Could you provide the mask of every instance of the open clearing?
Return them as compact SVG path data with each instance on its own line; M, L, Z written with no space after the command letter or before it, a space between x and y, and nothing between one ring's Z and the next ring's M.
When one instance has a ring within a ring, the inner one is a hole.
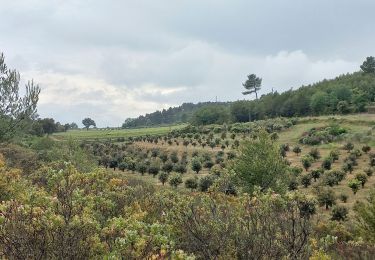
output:
M187 124L179 124L181 125L166 126L145 128L129 129L91 129L87 130L83 129L77 130L72 130L65 132L52 134L55 139L62 140L72 138L79 140L93 140L117 138L124 138L140 136L147 135L162 135L167 133L172 130L176 129L180 129L184 128Z

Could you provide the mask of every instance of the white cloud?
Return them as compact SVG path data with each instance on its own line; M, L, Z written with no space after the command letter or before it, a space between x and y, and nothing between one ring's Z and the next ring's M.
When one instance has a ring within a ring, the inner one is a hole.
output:
M357 70L364 57L372 54L375 38L370 26L362 26L375 22L372 13L375 2L367 0L339 5L320 0L309 3L293 0L289 3L239 0L231 1L196 0L170 1L106 1L52 0L0 1L0 36L0 51L4 51L9 65L20 70L24 79L33 79L42 86L39 112L42 117L51 116L63 122L78 121L87 115L96 118L100 126L119 125L124 119L187 102L212 101L217 97L221 101L242 99L242 84L247 74L254 73L263 78L263 94L272 89L282 91ZM249 16L249 9L255 11ZM352 19L348 22L348 13Z
M89 116L95 119L99 126L118 125L126 118L153 111L157 108L168 108L176 103L160 103L142 99L146 95L157 95L168 96L177 92L185 91L186 87L170 88L165 88L154 85L148 85L140 86L140 89L132 89L125 86L116 86L99 79L77 75L62 74L53 72L30 71L22 75L26 77L32 76L37 80L42 89L39 102L39 112L42 117L53 117L64 122L74 121L79 123L83 118ZM91 111L86 109L90 107Z

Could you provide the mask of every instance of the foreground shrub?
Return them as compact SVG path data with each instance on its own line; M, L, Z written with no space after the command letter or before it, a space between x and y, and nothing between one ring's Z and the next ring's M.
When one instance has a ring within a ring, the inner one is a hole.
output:
M331 220L338 221L345 221L347 218L348 213L348 209L346 207L342 206L336 206L332 208Z
M287 176L288 169L284 159L282 157L279 152L279 148L269 137L267 133L260 133L257 138L247 142L241 147L238 156L234 162L232 167L238 180L239 185L243 186L245 190L251 194L254 190L255 186L259 186L262 190L266 190L269 188L279 191L286 188Z
M308 254L308 242L311 231L310 218L315 212L314 200L297 195L293 193L286 196L274 195L270 193L266 194L257 193L256 200L246 196L235 198L213 193L215 194L202 194L198 196L173 196L173 203L165 208L171 208L167 215L168 223L174 227L175 236L179 238L177 246L187 252L195 252L198 258L205 259L270 259L293 258L306 258Z
M366 201L364 201L360 202L355 205L354 209L356 216L356 229L360 234L363 239L371 243L375 243L375 235L374 237L375 231L375 190L372 190Z

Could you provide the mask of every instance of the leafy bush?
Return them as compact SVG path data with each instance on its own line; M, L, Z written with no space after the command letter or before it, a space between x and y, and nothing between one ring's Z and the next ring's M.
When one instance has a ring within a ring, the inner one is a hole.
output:
M198 179L195 177L191 177L193 178L189 178L185 180L185 187L189 189L194 190L198 187Z
M202 168L201 162L196 158L192 160L191 165L191 169L198 174L199 172Z
M335 194L333 190L329 188L320 188L316 191L317 193L317 197L318 201L321 206L325 206L326 210L327 210L335 204L336 199Z
M347 218L348 213L348 209L346 207L342 206L336 206L332 208L331 220L338 221L345 221Z
M302 157L301 161L303 166L306 171L311 167L313 161L314 161L313 157L309 155L304 155L306 156Z
M324 169L320 168L319 169L315 169L311 171L311 175L313 179L314 178L315 183L317 179L320 178L321 174L322 175L324 171Z
M294 146L293 148L293 152L296 153L297 157L301 152L302 151L301 148L299 146Z
M208 176L205 176L199 179L199 185L198 183L199 189L200 191L204 192L208 191L208 190L212 185L214 181L214 176L206 175Z
M159 175L158 180L159 178L159 180L162 184L163 186L168 180L169 174L166 172L163 172L159 173Z
M359 189L362 184L362 182L356 179L351 179L348 183L348 187L352 189L353 193L355 194L357 193Z
M356 179L361 182L362 187L362 189L367 181L367 177L368 178L366 174L364 173L357 173L355 176Z
M346 203L348 199L348 195L342 193L342 195L341 193L339 197L340 199L343 203Z
M311 178L312 180L311 174L305 174L301 176L301 183L306 189L310 184L311 186Z
M181 174L177 173L174 173L170 175L169 179L169 183L172 187L176 188L183 182L182 179Z
M314 148L310 150L309 155L315 160L319 160L321 156L320 157L320 153L318 149L316 148Z
M322 163L322 168L326 170L330 170L332 165L332 163L331 158L325 158Z
M337 125L333 125L335 126L331 126L319 128L313 128L303 134L299 141L301 144L312 145L318 145L324 143L330 143L336 140L342 135L348 132L347 131L347 130Z

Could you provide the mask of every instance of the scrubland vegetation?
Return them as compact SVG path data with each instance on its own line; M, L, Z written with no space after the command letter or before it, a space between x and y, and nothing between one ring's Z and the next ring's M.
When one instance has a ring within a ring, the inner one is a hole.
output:
M0 61L1 110L0 169L0 254L3 259L372 259L375 253L375 114L361 113L374 101L373 86L375 75L370 72L363 71L282 94L272 93L253 101L230 104L230 109L225 105L213 112L212 106L201 107L194 112L189 123L173 126L133 129L89 129L96 122L84 119L85 130L77 130L76 124L70 124L60 134L47 129L56 129L55 121L35 118L39 87L30 83L25 97L18 97L18 80ZM288 96L283 106L289 102L292 114L279 114L283 109L271 102ZM308 112L302 113L291 100L299 101L302 96L313 99L302 104L308 106ZM324 110L316 111L314 105L316 100L325 100ZM256 107L267 106L260 115ZM233 110L243 114L235 119ZM336 103L330 103L334 94L337 98ZM257 79L249 76L248 80Z

